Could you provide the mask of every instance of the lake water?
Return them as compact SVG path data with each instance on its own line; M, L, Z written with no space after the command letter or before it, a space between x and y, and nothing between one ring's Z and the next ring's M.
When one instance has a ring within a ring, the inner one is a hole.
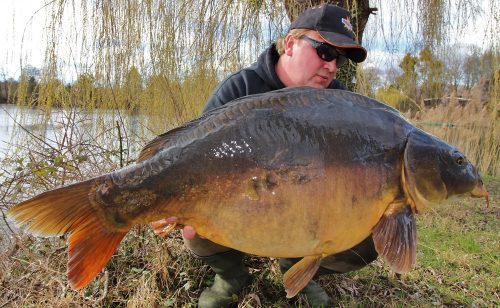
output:
M51 114L49 121L42 121L41 118L45 116L42 110L25 107L21 107L9 104L4 104L0 106L0 159L5 157L11 149L12 145L17 144L16 135L18 139L20 135L14 134L19 131L23 131L28 134L32 133L49 142L56 139L57 127L61 128L63 124L55 124L58 123L63 123L61 117L63 113L59 110L55 109ZM46 122L43 124L40 122Z
M85 129L89 136L99 136L104 129L109 131L115 129L115 134L118 121L120 124L122 136L126 138L131 147L129 150L137 151L143 144L145 138L149 139L153 137L147 127L149 120L146 116L136 115L132 115L115 110L100 111L96 112L77 110L64 110L57 108L53 108L50 113L50 117L46 117L43 111L35 108L21 107L14 105L4 104L0 106L0 160L5 157L12 150L12 146L19 143L19 139L31 134L35 135L37 139L42 140L50 146L58 144L65 135L72 134L71 129Z
M0 158L4 157L8 151L12 142L12 138L16 121L16 119L19 120L19 116L18 114L19 108L14 105L4 104L0 106Z
M11 156L16 150L31 146L34 150L44 153L52 146L57 147L63 139L71 135L77 142L81 142L78 136L85 136L85 144L100 141L106 142L105 147L109 149L119 149L119 145L117 129L117 122L120 123L121 133L128 143L125 147L131 157L135 157L137 152L144 144L144 140L152 137L143 137L144 133L148 131L147 127L149 119L144 116L129 114L115 110L93 112L78 110L64 110L56 108L52 109L48 118L43 111L35 108L22 107L8 104L0 104L0 186L5 179L2 174L3 170L13 168L3 161L6 157ZM6 225L0 212L0 250L12 243L12 236L10 230ZM41 148L35 148L33 140L37 140L37 144L46 145ZM26 160L30 159L23 154L21 156ZM113 160L119 160L118 156Z

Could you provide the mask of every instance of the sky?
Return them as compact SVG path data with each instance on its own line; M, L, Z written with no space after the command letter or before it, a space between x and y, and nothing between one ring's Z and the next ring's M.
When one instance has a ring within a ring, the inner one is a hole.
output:
M39 14L33 14L44 5L44 0L3 0L0 12L0 38L3 42L0 46L0 79L4 74L10 77L18 77L20 73L21 59L26 64L30 64L37 67L41 66L44 56L43 47L44 43L43 32L45 17L42 10Z
M386 60L399 63L401 58L408 52L416 53L420 50L414 50L415 45L406 43L412 39L408 37L422 24L416 17L409 22L405 20L406 16L398 14L398 10L408 10L416 11L422 9L415 4L414 7L405 7L410 1L399 1L401 7L397 10L391 10L390 3L396 0L382 1L386 6L379 5L377 15L371 15L364 34L363 43L367 48L369 53L365 66L375 66L380 65L380 62ZM500 4L499 0L479 0L475 2L480 6L480 12L476 14L468 12L471 21L465 27L461 26L455 28L451 27L449 30L450 35L449 40L450 45L460 45L467 53L468 45L475 45L481 50L485 50L491 46L492 37L490 29L495 26L498 30L499 21L497 20L495 25L491 24L494 16L491 10L491 4L496 2L495 6L500 10ZM452 20L456 11L459 2L455 0L449 13ZM496 33L496 42L500 41L500 34ZM400 26L405 24L409 25L407 27L399 28ZM500 17L497 11L496 18ZM410 26L412 31L407 31ZM391 24L393 31L390 31Z
M21 71L21 65L30 65L41 68L44 57L45 33L44 29L46 18L44 4L48 0L2 0L2 8L0 12L0 38L3 42L0 46L0 79L12 77L17 79ZM365 33L364 42L369 52L369 57L364 65L371 66L380 66L383 61L398 62L407 50L404 46L403 39L397 36L404 34L389 35L380 29L380 21L388 27L397 14L383 14L389 10L383 7L379 7L379 13L371 16ZM490 5L493 0L480 0L483 11L483 16L473 17L474 21L465 29L456 29L460 34L455 34L452 40L466 44L474 44L483 49L490 38L485 35L489 26L488 22L491 18Z

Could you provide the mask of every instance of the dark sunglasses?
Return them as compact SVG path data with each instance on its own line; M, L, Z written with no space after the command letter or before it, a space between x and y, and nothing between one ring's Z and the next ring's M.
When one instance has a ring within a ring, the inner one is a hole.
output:
M315 48L318 56L323 60L327 62L332 61L336 59L336 63L338 67L342 66L347 62L347 58L344 52L337 48L331 45L324 42L320 42L313 39L307 36L299 37L309 42L313 48Z

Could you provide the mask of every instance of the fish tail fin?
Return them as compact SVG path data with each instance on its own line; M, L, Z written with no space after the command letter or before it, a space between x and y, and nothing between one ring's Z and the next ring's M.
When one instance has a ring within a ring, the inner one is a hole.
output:
M122 230L118 231L107 228L95 209L92 205L89 196L93 190L95 179L90 180L70 185L40 194L33 198L20 203L7 211L7 215L15 221L18 225L26 227L26 231L39 236L56 236L68 234L69 249L68 270L67 274L73 288L78 289L83 288L96 276L109 260L117 249L119 244L127 232Z
M89 223L86 227L71 233L69 240L69 254L67 275L74 289L80 289L84 287L101 271L111 258L118 248L118 246L127 232L119 231L110 231L104 227L101 223Z

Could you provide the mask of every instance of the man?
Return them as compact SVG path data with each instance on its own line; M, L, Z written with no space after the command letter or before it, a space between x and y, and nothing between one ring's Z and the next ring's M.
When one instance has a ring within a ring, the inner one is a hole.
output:
M311 8L305 11L293 22L287 35L279 40L260 55L256 63L229 76L217 86L204 108L204 112L223 105L228 102L243 96L271 91L292 86L309 86L317 88L345 89L344 85L334 79L339 66L346 63L348 59L357 63L365 60L367 51L354 41L354 35L349 20L349 12L337 6L329 4ZM199 300L199 307L227 307L233 300L231 295L236 294L248 283L249 274L243 263L244 253L222 246L197 236L195 230L190 226L184 226L183 233L186 245L197 256L208 264L216 274L213 286L203 291ZM325 258L317 274L342 273L361 268L375 259L377 256L371 236L361 243L349 250ZM313 307L332 307L332 301L323 289L313 279L301 292ZM175 216L152 224L157 234L164 233L163 228L176 221ZM279 261L280 269L284 272L297 262L300 259L283 259Z

